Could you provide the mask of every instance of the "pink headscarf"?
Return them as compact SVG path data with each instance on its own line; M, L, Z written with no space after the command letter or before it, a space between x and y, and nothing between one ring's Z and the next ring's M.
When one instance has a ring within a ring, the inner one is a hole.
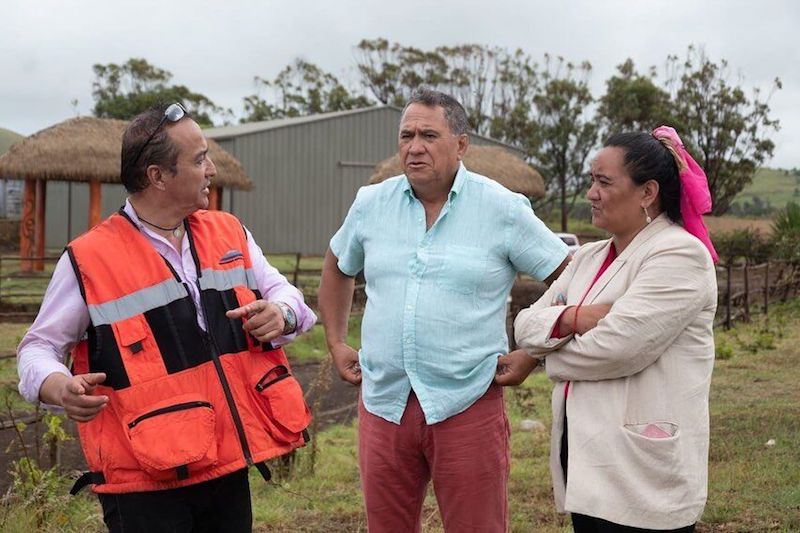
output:
M719 258L710 239L708 231L701 216L711 211L712 207L712 202L707 178L703 170L686 150L675 129L668 126L661 126L653 130L652 134L656 139L665 138L669 139L684 163L684 168L679 175L681 182L681 189L680 206L684 229L699 239L709 251L714 262L718 262Z

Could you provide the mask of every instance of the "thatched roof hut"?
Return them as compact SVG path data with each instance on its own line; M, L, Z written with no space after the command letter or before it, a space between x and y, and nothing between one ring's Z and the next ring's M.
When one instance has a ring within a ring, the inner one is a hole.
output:
M490 177L512 191L518 192L529 198L536 199L544 197L545 191L543 178L537 171L524 161L503 148L491 146L481 146L473 144L469 146L464 158L464 164L470 171ZM403 167L398 153L377 165L368 183L378 183L386 179L403 173Z
M20 229L20 255L23 259L21 267L22 271L43 270L46 193L46 182L51 181L89 182L89 201L88 228L98 224L101 219L101 183L120 184L120 156L121 140L127 122L119 120L83 117L70 119L40 131L13 145L0 159L0 179L24 180L23 211ZM252 189L253 185L239 162L214 141L209 139L209 153L218 170L209 192L209 209L219 209L222 188Z
M19 179L119 183L121 138L127 122L121 120L81 117L67 120L38 132L13 145L0 159L0 179ZM222 187L249 190L253 185L238 160L225 151L214 141L209 139L209 153L218 169L214 184Z

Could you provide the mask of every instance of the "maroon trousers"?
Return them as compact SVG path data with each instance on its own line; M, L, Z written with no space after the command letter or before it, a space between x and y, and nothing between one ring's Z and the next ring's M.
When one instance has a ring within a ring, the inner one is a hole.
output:
M359 402L359 464L369 532L420 532L422 508L428 481L432 481L445 532L506 532L508 527L507 485L509 473L509 427L504 406L502 388L493 384L484 395L465 411L437 424L427 425L415 393L411 393L399 426L370 413Z

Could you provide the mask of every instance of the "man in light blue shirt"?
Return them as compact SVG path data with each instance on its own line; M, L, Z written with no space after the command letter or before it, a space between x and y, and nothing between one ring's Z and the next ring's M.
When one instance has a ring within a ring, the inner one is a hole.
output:
M318 297L329 348L341 378L361 387L359 462L370 531L414 531L420 528L420 512L428 480L432 477L446 531L478 527L482 532L507 530L508 427L500 387L492 384L500 357L530 361L524 352L509 353L505 325L507 299L517 271L548 282L556 278L568 261L566 247L534 214L528 200L487 178L468 171L461 162L469 144L466 115L461 105L446 94L422 89L415 92L402 115L399 134L399 152L406 173L360 190L341 228L331 240ZM358 354L345 342L355 274L363 270L366 283L367 302L362 325L362 349Z

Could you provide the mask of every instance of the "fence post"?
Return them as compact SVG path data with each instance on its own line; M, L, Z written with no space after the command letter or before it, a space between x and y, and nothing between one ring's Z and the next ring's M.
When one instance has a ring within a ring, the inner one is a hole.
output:
M730 261L726 266L727 273L726 286L726 310L725 329L727 330L731 329L732 325L731 318L731 288L732 268L732 264Z
M296 288L298 285L299 273L301 258L301 253L296 253L296 263L293 276L293 284Z
M766 319L768 313L769 301L770 284L769 273L769 268L770 264L768 260L765 265L764 288L764 302L763 311Z
M749 287L749 262L745 261L743 269L744 281L744 322L750 322L750 313L749 298L750 294Z

